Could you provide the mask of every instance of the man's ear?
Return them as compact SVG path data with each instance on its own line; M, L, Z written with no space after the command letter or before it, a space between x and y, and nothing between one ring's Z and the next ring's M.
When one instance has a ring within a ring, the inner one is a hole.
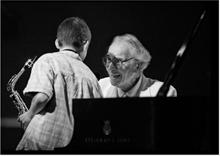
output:
M144 67L144 63L140 62L136 64L136 70L138 71L142 71Z
M60 49L59 43L57 38L55 41L55 45L57 49Z
M141 64L139 63L136 64L136 69L139 70L141 69Z

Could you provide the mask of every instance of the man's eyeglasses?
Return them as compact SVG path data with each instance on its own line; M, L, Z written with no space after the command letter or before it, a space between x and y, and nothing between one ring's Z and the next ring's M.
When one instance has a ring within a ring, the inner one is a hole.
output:
M113 63L113 64L115 67L119 68L123 65L122 64L132 59L135 59L133 58L134 57L130 58L124 60L117 58L114 56L107 54L102 58L103 63L106 67L109 66L110 62Z

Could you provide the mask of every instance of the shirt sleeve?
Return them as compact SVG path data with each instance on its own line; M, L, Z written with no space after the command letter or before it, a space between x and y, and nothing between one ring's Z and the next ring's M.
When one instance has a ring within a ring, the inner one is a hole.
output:
M167 93L167 97L176 97L177 96L177 92L175 88L174 88L171 84ZM156 91L155 93L154 91L156 97L157 95L159 90L162 86L164 82L160 82L158 81L156 82L155 83L154 87Z
M23 92L25 96L26 94L33 92L40 92L46 94L49 98L50 100L53 95L53 71L51 66L49 62L50 60L49 58L44 55L37 60L33 66L30 77L28 81L27 85Z
M145 96L156 97L158 93L158 92L163 84L163 82L157 81L155 81L146 91L146 92L141 93L141 96ZM170 85L167 95L167 97L175 97L177 96L177 92L175 88L171 85Z
M171 85L167 94L168 97L176 97L177 96L177 92L175 88L172 86Z

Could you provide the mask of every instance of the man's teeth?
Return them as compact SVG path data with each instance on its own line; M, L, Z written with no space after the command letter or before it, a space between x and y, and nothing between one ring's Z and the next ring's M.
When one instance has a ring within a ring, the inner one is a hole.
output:
M116 75L111 75L114 77L119 77L121 75L118 74Z

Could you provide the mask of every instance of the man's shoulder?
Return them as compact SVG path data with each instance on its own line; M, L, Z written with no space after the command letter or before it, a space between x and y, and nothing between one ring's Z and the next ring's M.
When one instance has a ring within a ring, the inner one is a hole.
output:
M158 88L158 89L165 83L159 80L145 77L145 82L147 82L150 89L151 88ZM171 85L170 85L170 89L176 89Z
M150 87L154 88L158 88L162 86L163 84L163 82L155 79L151 79L149 80L153 83L152 84Z
M156 96L159 90L164 83L164 82L154 79L148 78L145 79L148 81L145 81L149 84L146 86L148 86L145 90L141 91L141 96ZM171 84L167 95L170 96L176 96L177 94L177 92L175 88L174 88Z

